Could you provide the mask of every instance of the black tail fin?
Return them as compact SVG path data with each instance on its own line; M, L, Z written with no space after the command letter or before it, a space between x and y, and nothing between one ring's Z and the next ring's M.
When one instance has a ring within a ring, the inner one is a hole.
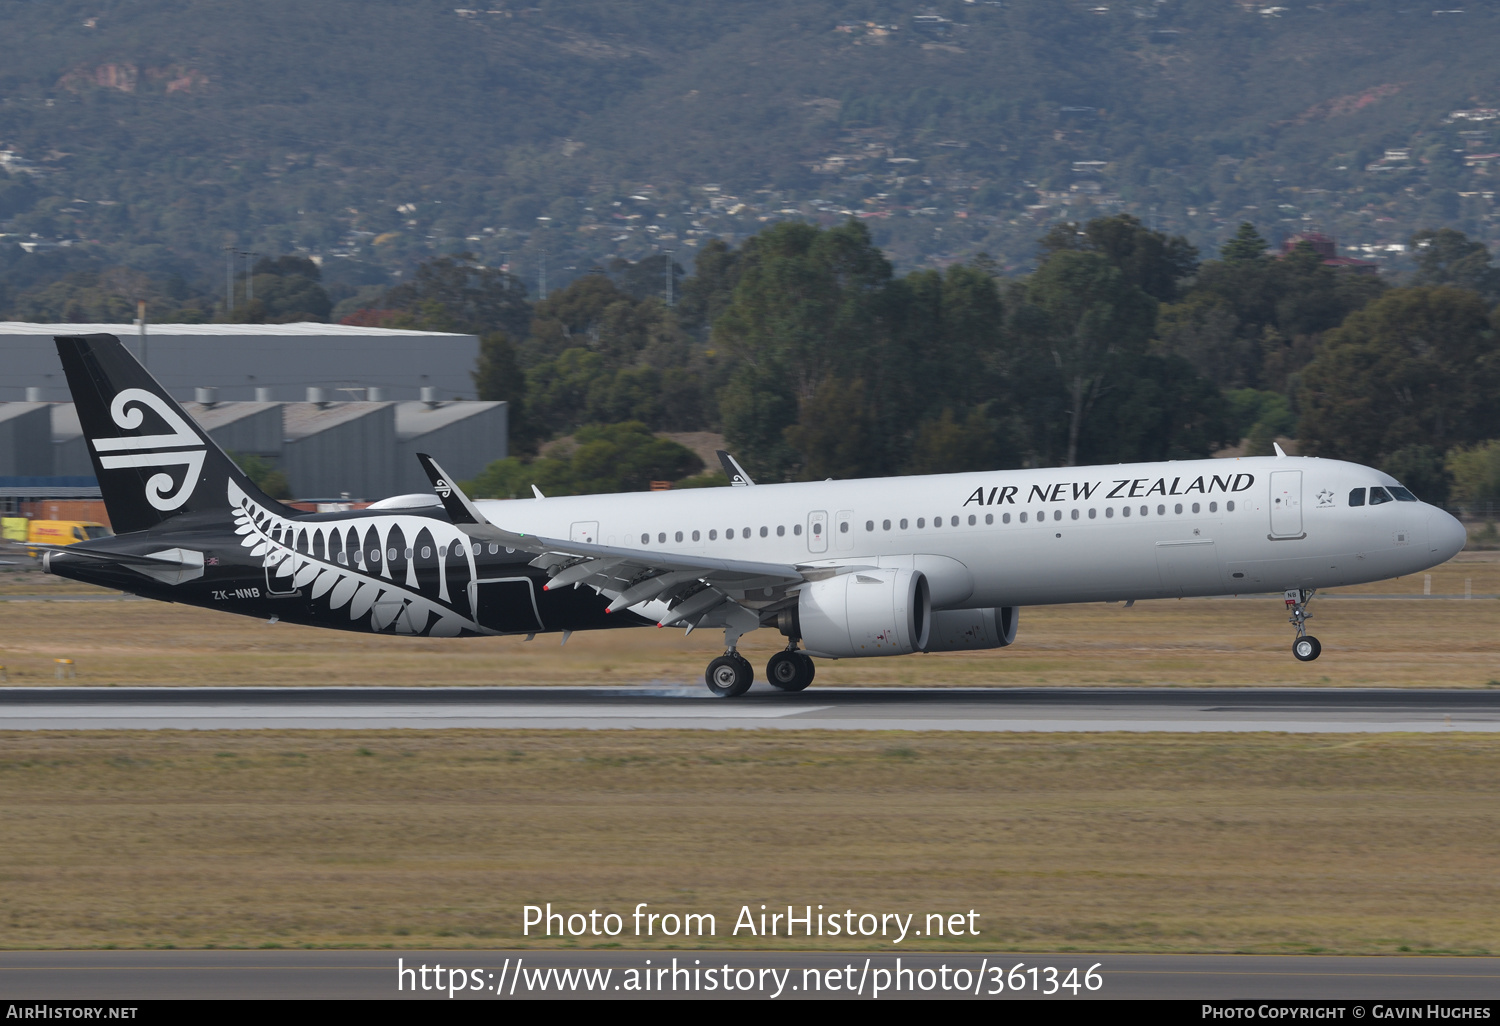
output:
M147 530L181 514L229 511L228 484L232 481L248 495L271 510L280 506L262 493L113 335L56 336L55 340L114 531L121 533Z

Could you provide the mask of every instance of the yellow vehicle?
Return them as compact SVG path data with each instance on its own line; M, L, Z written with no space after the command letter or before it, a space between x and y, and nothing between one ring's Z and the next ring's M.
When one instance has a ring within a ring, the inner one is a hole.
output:
M30 518L18 516L14 517L7 516L0 519L0 537L6 541L23 543L28 541Z
M29 524L27 542L32 543L63 546L113 535L109 528L96 522L68 520L40 520L32 519ZM33 550L32 555L38 554Z

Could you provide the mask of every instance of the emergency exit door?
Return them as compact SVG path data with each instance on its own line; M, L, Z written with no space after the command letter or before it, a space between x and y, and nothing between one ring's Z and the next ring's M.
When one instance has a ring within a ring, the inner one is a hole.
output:
M828 548L828 516L826 511L814 511L808 515L807 524L807 539L810 552L819 553L826 552Z
M1302 503L1302 471L1277 471L1270 474L1271 500L1270 504L1271 536L1277 538L1295 538L1303 536Z

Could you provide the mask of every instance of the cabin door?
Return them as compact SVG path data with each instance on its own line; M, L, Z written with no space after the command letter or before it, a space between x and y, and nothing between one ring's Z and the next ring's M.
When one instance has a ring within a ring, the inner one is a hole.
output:
M1270 475L1271 501L1270 505L1271 535L1275 538L1294 538L1303 536L1302 505L1302 471L1274 471Z

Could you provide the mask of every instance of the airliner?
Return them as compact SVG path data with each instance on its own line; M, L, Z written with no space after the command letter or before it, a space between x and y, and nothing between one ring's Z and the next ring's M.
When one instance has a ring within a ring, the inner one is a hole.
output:
M1465 544L1464 526L1378 470L1340 460L1274 456L777 484L755 484L731 455L721 454L734 487L582 496L474 501L430 457L420 456L433 492L387 498L363 509L305 514L270 498L255 486L113 335L88 335L55 339L116 536L46 550L47 572L156 599L300 624L411 637L521 635L646 626L723 630L725 651L706 668L705 683L717 696L734 697L750 689L755 673L737 645L751 630L774 628L788 640L764 668L769 683L785 691L805 690L815 678L814 658L841 659L1004 648L1014 642L1022 606L1283 592L1298 661L1318 659L1322 645L1306 630L1307 606L1317 589L1370 582L1421 571L1452 558Z

